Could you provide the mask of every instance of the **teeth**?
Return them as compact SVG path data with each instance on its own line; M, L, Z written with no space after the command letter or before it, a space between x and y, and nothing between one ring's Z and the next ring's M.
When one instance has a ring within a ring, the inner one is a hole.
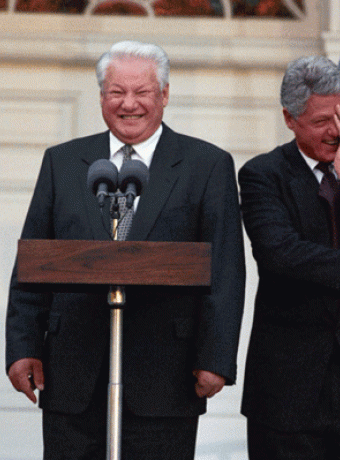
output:
M138 119L142 116L140 115L134 115L132 116L122 115L121 118L129 120Z

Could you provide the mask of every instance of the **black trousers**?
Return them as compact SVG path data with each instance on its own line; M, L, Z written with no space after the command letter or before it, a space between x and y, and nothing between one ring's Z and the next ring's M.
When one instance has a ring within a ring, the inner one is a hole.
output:
M43 410L44 460L106 460L107 392L107 385L108 381L107 370L104 369L98 383L92 400L87 410L80 414L73 415L57 413ZM123 413L121 455L122 460L194 460L194 455L198 420L198 416L190 417L142 417L134 415L123 405Z
M304 430L291 432L287 431L283 432L260 424L249 416L248 421L248 444L249 460L340 460L340 349L337 343L326 374L324 385L318 403L315 419L311 424L309 430Z
M122 460L194 460L195 445L198 417L185 418L173 417L138 417L130 414L123 419L122 440L122 449L121 456ZM92 426L92 421L85 416L69 416L54 413L44 412L44 460L106 460L106 425L105 420L101 421L100 425Z

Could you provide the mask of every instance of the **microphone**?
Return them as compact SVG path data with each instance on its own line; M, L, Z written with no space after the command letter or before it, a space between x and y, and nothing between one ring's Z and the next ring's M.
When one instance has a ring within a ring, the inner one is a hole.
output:
M120 170L118 178L118 186L121 192L125 194L126 198L126 205L129 210L133 205L134 199L142 193L143 188L147 185L149 178L149 171L146 165L142 161L138 160L129 160L124 162Z
M118 178L118 170L116 166L110 161L105 159L99 159L90 165L88 172L87 179L87 184L90 190L97 196L100 208L104 206L104 202L109 193L113 193L117 190Z

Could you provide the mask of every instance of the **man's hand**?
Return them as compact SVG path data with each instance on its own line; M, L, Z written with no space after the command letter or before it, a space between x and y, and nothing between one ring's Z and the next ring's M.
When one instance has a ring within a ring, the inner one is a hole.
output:
M210 398L222 390L226 382L225 378L217 374L208 371L200 370L194 370L193 374L197 379L197 383L196 381L195 388L196 394L200 397L206 397Z
M13 363L10 368L8 373L10 381L14 387L17 391L22 392L35 404L37 400L33 390L37 389L41 391L44 389L44 378L42 362L40 360L33 358L24 358Z
M338 103L335 107L334 121L337 129L338 131L338 137L340 140L340 106ZM337 174L338 178L340 178L340 141L338 147L334 161L334 168Z

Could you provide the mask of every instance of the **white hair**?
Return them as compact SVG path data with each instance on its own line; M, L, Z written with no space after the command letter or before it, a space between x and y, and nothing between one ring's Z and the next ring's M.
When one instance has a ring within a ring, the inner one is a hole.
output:
M122 41L114 44L109 51L103 54L97 64L96 69L97 81L102 91L107 69L115 59L132 57L133 58L150 60L154 62L156 66L156 73L160 88L162 91L169 82L170 65L168 56L161 47L153 44L148 44L136 41Z

